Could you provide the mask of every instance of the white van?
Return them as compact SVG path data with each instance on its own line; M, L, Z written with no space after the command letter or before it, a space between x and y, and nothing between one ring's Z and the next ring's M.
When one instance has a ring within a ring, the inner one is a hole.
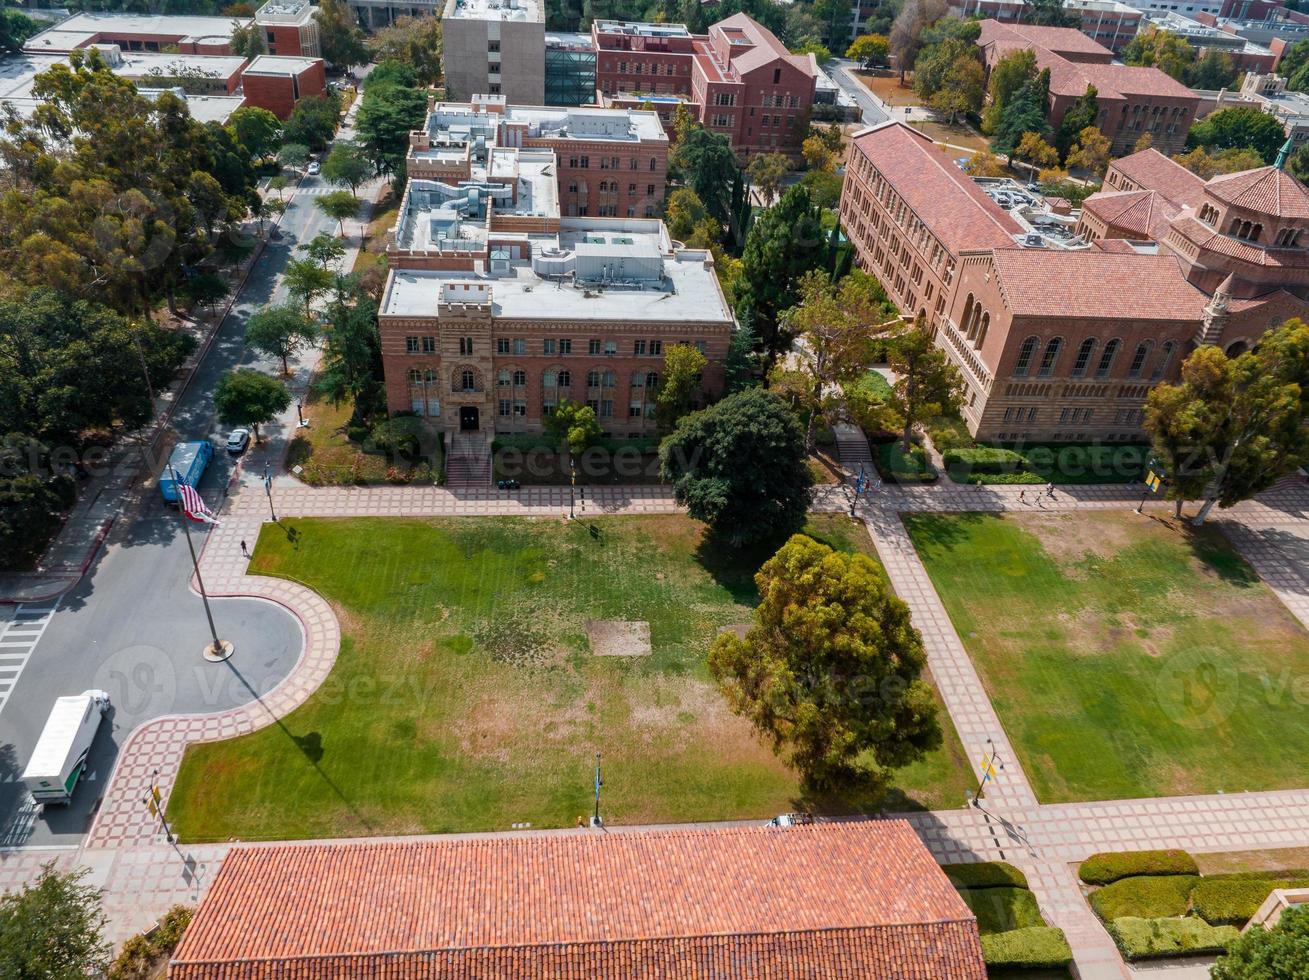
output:
M99 690L87 690L78 695L59 697L56 701L29 762L21 778L39 804L67 804L85 767L88 754L104 714L110 706L110 698L107 692Z

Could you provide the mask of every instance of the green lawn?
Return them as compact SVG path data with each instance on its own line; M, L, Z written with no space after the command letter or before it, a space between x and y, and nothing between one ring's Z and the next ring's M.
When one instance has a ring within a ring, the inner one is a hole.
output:
M1003 474L978 474L947 472L954 482L993 484L1043 484L1051 481L1057 484L1119 484L1137 482L1143 478L1145 465L1152 452L1148 444L1006 443L990 444L1010 450L1023 457L1022 472Z
M1309 636L1213 527L1198 530L1128 513L1066 515L914 515L905 520L910 534L1040 798L1046 802L1287 788L1305 785L1304 746L1309 738L1309 715L1297 698L1296 679L1309 672Z
M707 675L704 652L720 628L748 622L757 597L751 576L759 561L704 552L699 525L681 516L594 519L595 535L584 525L531 519L369 520L298 520L295 542L274 526L260 537L253 570L303 581L332 601L345 632L339 659L325 685L282 723L238 739L189 749L168 809L184 840L288 838L506 829L522 821L538 827L571 825L591 808L593 754L604 752L604 812L613 824L765 817L803 805L838 811L873 809L880 801L868 799L801 800L796 777L726 706ZM972 777L952 729L944 749L900 773L899 786L879 803L890 808L959 806ZM643 657L598 657L589 652L586 620L596 618L648 621L652 653ZM871 549L865 529L838 515L815 517L811 532L834 547Z

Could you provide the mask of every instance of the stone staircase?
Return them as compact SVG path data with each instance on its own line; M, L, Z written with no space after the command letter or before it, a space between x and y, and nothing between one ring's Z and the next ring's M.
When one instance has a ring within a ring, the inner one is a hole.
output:
M870 478L876 473L868 441L861 429L847 423L840 423L834 426L834 432L839 460L843 469L853 478L858 476L861 466Z
M490 438L486 433L475 432L469 433L457 432L452 434L446 458L446 487L452 491L476 489L484 489L490 486L492 470L490 448Z

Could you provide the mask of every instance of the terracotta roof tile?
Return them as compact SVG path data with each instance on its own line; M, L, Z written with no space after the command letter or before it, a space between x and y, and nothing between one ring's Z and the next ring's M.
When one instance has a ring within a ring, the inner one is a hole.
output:
M1167 233L1170 221L1180 213L1180 209L1161 194L1152 190L1098 193L1086 199L1083 206L1085 211L1097 217L1114 227L1130 233L1130 237L1142 239L1161 240Z
M980 249L1013 245L1013 235L1023 231L1016 221L993 201L941 151L928 138L897 121L889 121L856 134L853 143L895 188L908 206L954 255L965 249Z
M984 44L1000 40L1025 42L1021 46L1044 48L1056 54L1072 54L1082 56L1098 56L1110 60L1112 52L1089 37L1078 29L1002 23L993 19L986 19L981 22L982 32L978 42Z
M1309 218L1309 193L1294 177L1275 167L1270 166L1248 171L1216 176L1206 184L1206 192L1217 200L1277 217Z
M1132 250L1093 249L1074 251L1013 248L997 250L992 254L998 283L1009 309L1017 316L1078 317L1094 319L1197 321L1209 297L1184 279L1176 259L1168 254L1145 254Z
M1149 148L1114 160L1110 166L1139 187L1159 192L1178 205L1197 206L1204 190L1205 185L1202 179L1157 150Z
M354 843L238 847L231 852L179 946L170 969L171 980L324 980L342 978L551 977L889 977L979 980L986 977L973 917L906 822L887 820L780 829L753 828Z
M1301 270L1309 268L1309 255L1302 248L1276 248L1262 247L1219 232L1193 215L1189 215L1172 223L1171 232L1205 250L1234 258L1252 265L1267 267Z

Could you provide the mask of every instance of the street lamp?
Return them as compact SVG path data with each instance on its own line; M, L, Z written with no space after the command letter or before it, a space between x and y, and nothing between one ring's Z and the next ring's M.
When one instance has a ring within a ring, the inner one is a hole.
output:
M276 524L278 520L274 510L273 500L271 495L272 477L268 462L264 463L264 484L269 505L270 511L270 515L272 522Z

